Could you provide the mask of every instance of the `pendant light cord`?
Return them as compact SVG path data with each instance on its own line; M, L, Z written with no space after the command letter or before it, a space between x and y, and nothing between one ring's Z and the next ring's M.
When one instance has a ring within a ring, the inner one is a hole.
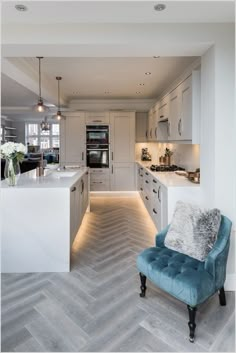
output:
M41 58L39 58L39 96L40 100L42 100L41 93Z
M60 112L60 80L58 80L58 109Z

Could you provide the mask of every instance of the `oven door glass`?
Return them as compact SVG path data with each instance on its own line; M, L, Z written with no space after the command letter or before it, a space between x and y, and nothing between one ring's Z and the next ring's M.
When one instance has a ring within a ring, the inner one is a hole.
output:
M101 150L88 150L87 148L87 166L91 168L109 168L109 151L100 149Z
M104 130L106 131L88 131L86 132L86 136L87 144L108 144L109 142L109 140L108 131Z

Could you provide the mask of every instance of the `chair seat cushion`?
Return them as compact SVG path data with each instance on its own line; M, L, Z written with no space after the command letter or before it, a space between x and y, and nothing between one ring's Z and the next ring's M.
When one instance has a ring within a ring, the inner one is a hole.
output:
M140 253L137 259L137 266L140 272L153 282L157 286L188 305L195 306L203 302L215 292L214 282L213 278L204 268L204 263L188 256L169 249L164 247L163 248L153 247L147 249Z

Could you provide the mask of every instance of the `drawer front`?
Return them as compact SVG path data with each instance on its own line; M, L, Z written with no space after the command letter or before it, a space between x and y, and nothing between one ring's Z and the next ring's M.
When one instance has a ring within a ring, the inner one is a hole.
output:
M92 181L107 182L110 180L109 175L103 175L95 174L91 174L90 176L90 180Z
M102 181L94 180L92 181L91 179L90 184L90 191L109 191L110 189L110 185L109 181Z
M91 177L93 175L104 175L102 176L108 175L109 177L110 173L110 172L109 168L90 168L90 173Z

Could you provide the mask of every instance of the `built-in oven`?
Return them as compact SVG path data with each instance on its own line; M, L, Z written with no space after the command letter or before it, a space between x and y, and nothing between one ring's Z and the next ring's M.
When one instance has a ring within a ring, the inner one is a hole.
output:
M109 144L109 126L107 125L87 125L86 128L86 143L89 144L95 144L100 145Z
M86 125L86 154L87 166L91 168L109 168L109 125Z
M87 166L91 168L109 168L109 145L107 144L98 145L94 144L87 144Z

